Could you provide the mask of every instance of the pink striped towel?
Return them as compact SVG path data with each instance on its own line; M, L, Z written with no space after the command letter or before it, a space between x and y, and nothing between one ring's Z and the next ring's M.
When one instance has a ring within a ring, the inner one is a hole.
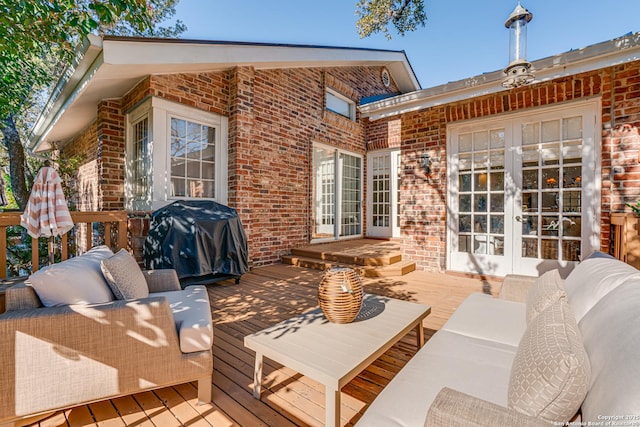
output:
M60 176L54 168L48 167L42 167L38 173L34 182L28 203L24 212L21 216L21 224L33 238L43 237L58 236L64 234L73 228L73 222L70 215L62 189Z

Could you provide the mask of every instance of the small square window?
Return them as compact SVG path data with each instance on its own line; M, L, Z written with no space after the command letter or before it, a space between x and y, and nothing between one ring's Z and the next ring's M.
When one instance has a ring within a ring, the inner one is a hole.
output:
M350 119L355 121L355 102L352 100L332 90L327 88L326 91L326 109Z

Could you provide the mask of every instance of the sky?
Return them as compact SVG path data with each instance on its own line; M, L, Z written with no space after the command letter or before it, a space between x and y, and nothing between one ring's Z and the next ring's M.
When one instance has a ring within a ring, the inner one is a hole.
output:
M517 4L517 0L456 0L424 1L428 19L425 26L403 36L392 31L393 39L388 41L382 34L360 39L356 30L355 0L216 0L179 0L176 18L183 21L189 29L180 37L191 39L341 46L396 50L404 50L422 87L427 88L505 68L508 63L509 31L504 27L504 22ZM640 32L640 0L521 0L522 5L534 15L528 26L527 59L532 61L616 38L631 32Z

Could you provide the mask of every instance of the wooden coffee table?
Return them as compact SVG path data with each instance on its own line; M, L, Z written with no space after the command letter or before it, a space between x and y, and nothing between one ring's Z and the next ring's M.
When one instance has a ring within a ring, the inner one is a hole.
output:
M422 320L432 311L429 306L373 295L365 295L362 309L354 322L347 324L338 324L330 323L319 308L297 316L245 337L244 342L246 347L256 352L253 395L260 400L263 364L263 357L267 357L325 385L326 403L326 426L340 426L340 389L350 381L412 329L416 328L418 349L424 344L424 334Z

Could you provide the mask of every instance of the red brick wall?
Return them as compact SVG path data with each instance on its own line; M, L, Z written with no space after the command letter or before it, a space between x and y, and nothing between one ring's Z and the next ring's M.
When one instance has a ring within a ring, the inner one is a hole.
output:
M326 111L324 107L325 87L329 86L354 100L378 94L399 92L394 83L386 89L380 80L381 67L362 67L262 70L255 70L251 67L240 67L225 72L150 76L140 82L121 99L100 102L97 122L75 141L72 149L87 153L87 158L81 169L83 177L79 194L88 200L82 205L85 210L122 209L124 197L124 168L125 113L149 96L155 96L229 117L229 205L238 210L248 235L251 264L257 266L276 262L292 248L309 242L311 233L311 164L312 142L321 142L365 155L364 129L362 124ZM143 213L135 213L130 223L131 241L138 253L147 228Z
M602 101L602 168L601 249L608 250L610 212L623 211L625 202L636 202L640 195L640 62L628 64L543 83L410 113L387 119L367 123L367 145L371 150L397 145L397 127L400 126L401 154L404 173L401 185L401 227L404 255L417 262L419 269L432 270L444 270L446 265L446 126L457 121L493 116L503 113L521 111L528 108L546 106L561 102L600 96ZM434 161L432 174L428 177L418 168L420 154L426 151Z

